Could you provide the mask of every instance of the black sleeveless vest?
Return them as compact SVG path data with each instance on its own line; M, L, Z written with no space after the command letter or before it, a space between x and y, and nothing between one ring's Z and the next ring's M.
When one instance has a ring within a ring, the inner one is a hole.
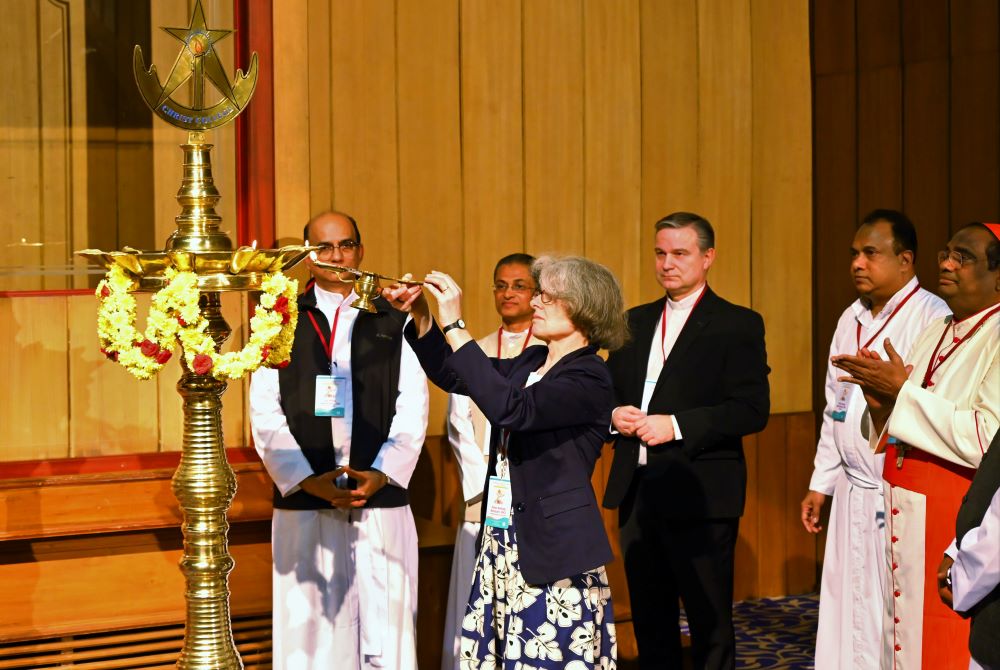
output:
M351 336L351 362L353 397L352 433L349 465L356 470L369 470L388 436L398 394L402 333L406 315L391 308L383 298L374 300L377 313L359 312ZM291 432L316 474L322 474L338 467L335 456L330 417L315 417L315 377L320 374L329 374L329 359L308 315L312 313L328 342L331 329L324 315L316 307L315 289L311 287L298 298L299 315L289 366L278 371L282 407ZM300 490L284 498L275 487L273 498L274 507L280 509L330 509L330 503ZM408 504L407 490L389 484L367 500L366 507L400 507Z
M960 547L961 538L971 529L980 525L993 497L1000 486L1000 430L992 440L989 450L985 454L967 493L964 497L956 519L956 535ZM970 650L973 658L982 665L992 668L1000 668L1000 584L968 612L961 614L971 617Z

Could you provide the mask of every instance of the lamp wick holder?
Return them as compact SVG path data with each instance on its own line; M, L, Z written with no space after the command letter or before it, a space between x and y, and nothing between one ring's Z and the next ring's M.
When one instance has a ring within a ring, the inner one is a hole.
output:
M325 262L312 258L312 264L317 267L338 273L338 281L345 283L353 283L355 292L358 297L350 306L373 314L377 311L372 301L381 294L380 279L406 285L424 285L422 281L394 277L354 268L350 268ZM350 279L343 278L343 274L352 275Z

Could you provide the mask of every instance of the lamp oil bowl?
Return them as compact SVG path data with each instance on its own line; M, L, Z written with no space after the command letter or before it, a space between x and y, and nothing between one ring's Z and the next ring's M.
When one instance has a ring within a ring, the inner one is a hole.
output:
M363 270L336 265L317 260L313 254L311 261L314 266L338 273L338 278L342 283L354 283L354 291L359 297L350 305L357 309L373 313L377 311L371 302L381 294L380 279L402 284L415 285L422 285L423 282L409 279L397 278ZM353 278L347 279L342 278L345 273Z

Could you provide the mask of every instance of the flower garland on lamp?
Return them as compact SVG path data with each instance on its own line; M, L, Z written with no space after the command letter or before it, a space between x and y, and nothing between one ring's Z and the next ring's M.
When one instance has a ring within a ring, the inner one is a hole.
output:
M136 301L131 291L135 283L120 266L112 266L95 291L99 299L98 328L102 354L120 364L138 379L148 379L160 371L171 357L175 344L180 343L188 369L199 375L210 374L218 379L238 379L264 365L273 368L283 368L289 364L292 342L298 314L296 299L298 282L279 272L267 274L261 285L262 294L250 322L250 338L241 350L220 354L215 349L215 341L206 331L209 322L201 315L196 273L166 269L167 285L153 296L145 330L141 333L136 327Z

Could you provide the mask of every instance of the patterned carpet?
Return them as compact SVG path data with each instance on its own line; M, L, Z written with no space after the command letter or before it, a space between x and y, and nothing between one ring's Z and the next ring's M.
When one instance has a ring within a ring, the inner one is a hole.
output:
M746 669L768 668L778 669L811 670L814 666L814 653L818 611L818 594L778 598L742 601L733 606L737 641L737 668ZM687 634L687 622L682 617L682 631Z

